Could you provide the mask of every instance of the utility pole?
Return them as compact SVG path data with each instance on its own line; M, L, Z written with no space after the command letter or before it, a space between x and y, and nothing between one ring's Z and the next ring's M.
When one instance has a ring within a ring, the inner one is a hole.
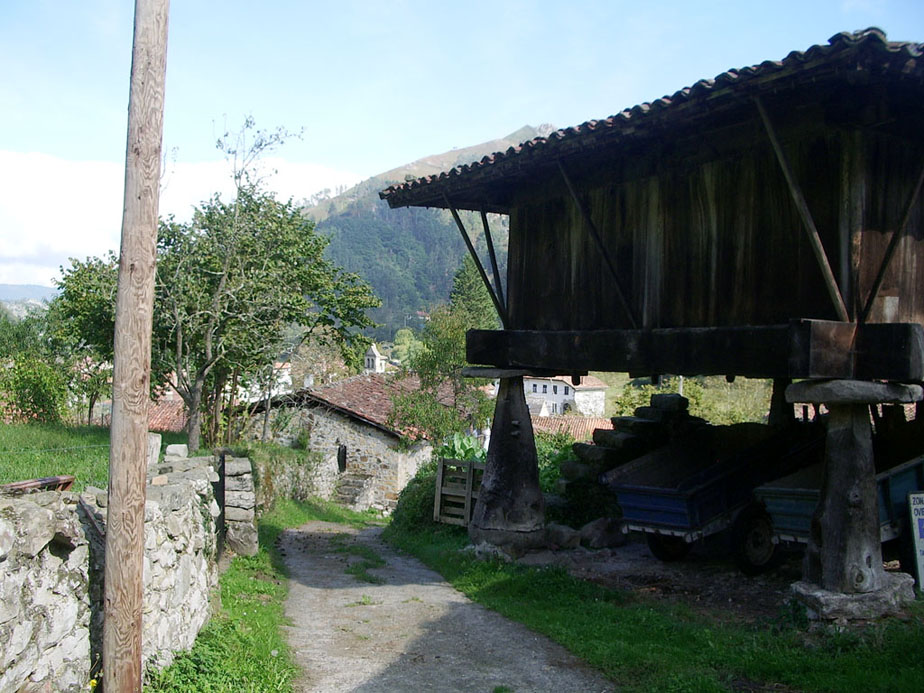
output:
M169 0L136 0L127 138L124 197L114 342L113 396L104 584L103 679L105 693L141 693L141 681L144 518L152 323L166 63Z

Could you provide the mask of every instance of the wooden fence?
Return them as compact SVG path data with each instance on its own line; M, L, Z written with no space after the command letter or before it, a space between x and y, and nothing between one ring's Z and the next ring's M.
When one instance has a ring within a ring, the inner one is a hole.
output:
M467 526L471 518L475 503L477 500L484 471L484 463L449 459L440 459L437 473L434 506L434 521L439 522Z

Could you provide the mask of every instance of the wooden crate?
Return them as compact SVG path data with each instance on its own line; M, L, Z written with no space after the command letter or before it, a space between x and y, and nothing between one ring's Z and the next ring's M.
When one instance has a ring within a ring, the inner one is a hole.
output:
M484 470L484 463L449 459L440 459L437 472L436 489L434 503L434 521L439 522L467 526L471 518L478 495Z

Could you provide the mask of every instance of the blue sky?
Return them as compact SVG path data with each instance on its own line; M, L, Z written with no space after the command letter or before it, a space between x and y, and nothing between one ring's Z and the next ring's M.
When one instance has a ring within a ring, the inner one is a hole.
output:
M562 2L497 0L361 2L174 0L171 5L164 143L168 155L161 209L186 218L193 204L228 187L228 168L213 145L217 136L252 115L261 128L305 129L302 140L290 140L271 163L280 173L267 183L285 197L305 198L321 188L345 185L424 156L502 136L526 124L550 123L562 127L602 117L736 67L750 65L824 42L838 31L880 26L892 40L924 41L924 2L917 0L783 0L776 2L584 1ZM130 0L1 0L0 17L0 283L48 283L70 256L96 255L118 246L133 12Z

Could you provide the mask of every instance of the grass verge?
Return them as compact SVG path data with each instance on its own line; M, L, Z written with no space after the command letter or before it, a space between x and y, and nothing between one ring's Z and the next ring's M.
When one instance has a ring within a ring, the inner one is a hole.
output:
M774 622L756 625L723 624L699 615L682 605L669 605L624 592L610 590L569 576L563 569L535 569L497 562L482 562L459 550L468 542L464 531L449 527L409 528L392 522L384 536L394 546L415 555L470 598L557 641L585 661L605 673L623 691L727 691L731 690L888 691L917 689L924 674L924 662L916 655L924 646L924 604L914 604L910 622L891 621L848 631L809 632L801 619L784 612Z
M145 690L150 693L284 692L289 691L297 672L281 629L286 621L283 611L283 603L286 593L286 576L282 558L275 545L283 530L314 520L337 522L359 527L369 524L369 517L343 509L332 503L316 500L301 502L287 500L280 502L258 521L260 551L254 557L235 557L220 579L221 611L214 615L199 635L191 651L178 655L171 667L149 674Z
M88 485L106 488L108 484L108 465L110 436L108 428L91 426L66 426L59 424L31 424L0 424L0 484L37 478L68 474L77 477L73 490L80 491ZM186 442L186 434L174 433L163 433L162 445Z

